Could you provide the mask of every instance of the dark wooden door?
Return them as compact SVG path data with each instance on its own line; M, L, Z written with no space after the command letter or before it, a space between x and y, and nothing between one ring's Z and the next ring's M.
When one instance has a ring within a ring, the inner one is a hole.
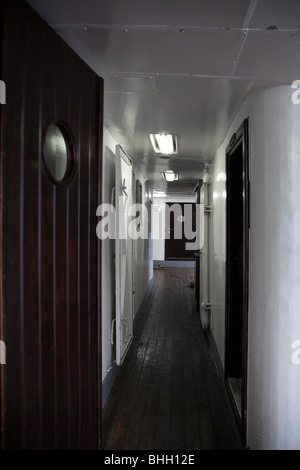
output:
M200 291L199 287L200 279L200 250L195 251L195 295L197 306L197 310L199 313L200 309ZM201 189L203 182L203 180L199 180L197 184L195 189L196 197L196 210L200 210L200 199Z
M75 54L35 13L24 0L4 1L3 58L3 76L7 89L7 104L1 108L1 159L3 166L3 308L1 314L7 351L2 411L3 421L2 438L6 449L96 449L100 446L99 437L101 401L100 392L99 293L99 243L95 233L96 209L99 200L102 99L102 81ZM76 170L69 181L56 184L49 176L44 160L43 145L46 127L53 118L66 123L74 137Z
M226 384L241 433L242 439L246 442L247 379L248 308L249 254L249 196L248 143L248 122L246 119L232 138L226 150L226 171L227 175L226 186L227 197L226 208L227 225L226 248L226 324L225 347L225 372Z
M195 250L188 250L185 244L195 242L195 238L191 239L186 237L187 229L191 229L194 233L196 229L196 203L165 203L170 209L169 217L166 210L166 228L165 251L165 260L195 260ZM187 216L188 212L187 206L190 208L192 216L192 220L188 220ZM169 233L169 238L167 238L167 233ZM177 211L175 206L179 209Z

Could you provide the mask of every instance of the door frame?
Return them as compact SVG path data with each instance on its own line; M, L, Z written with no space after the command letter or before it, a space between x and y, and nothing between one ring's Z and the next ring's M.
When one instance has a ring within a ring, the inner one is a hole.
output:
M195 261L195 254L196 250L194 250L192 255L184 257L177 256L171 257L168 254L169 250L168 246L174 240L170 235L171 238L165 237L164 244L164 261ZM169 206L169 208L177 205L181 206L182 213L184 216L185 205L192 205L193 229L194 232L196 228L196 209L197 207L195 202L172 202L168 201L165 203L165 207ZM180 240L184 243L190 243L194 241L185 238L184 227L184 222L182 225L182 237ZM165 212L165 231L171 230L170 227L167 227L167 222L171 223L171 216L167 221L167 212ZM171 211L173 214L173 222L174 220L175 214ZM185 250L185 252L192 251L190 250Z
M250 192L249 169L249 122L246 118L238 129L233 135L226 149L226 191L227 195L226 204L226 285L225 330L225 384L244 446L246 444L247 414L247 370L248 362L247 358L248 354L248 311L249 289L249 240L250 218ZM242 204L243 212L242 216L243 236L242 265L242 283L243 287L242 308L242 337L241 394L241 409L239 413L229 381L229 351L230 343L229 339L231 296L230 295L230 274L232 267L231 263L233 259L231 254L232 232L234 229L234 220L232 220L230 212L230 205L231 189L234 184L234 180L231 163L231 157L240 146L242 146Z
M133 180L132 161L120 145L116 145L116 167L115 198L116 220L115 257L115 272L116 286L115 291L116 313L116 363L119 367L125 358L133 339L133 251L133 247L132 240L128 233L129 216L128 215L129 208L132 203L132 184ZM122 166L122 160L128 167L128 171L130 175L130 181L123 181ZM123 199L125 193L127 208L125 220L123 219L124 215L120 200ZM125 277L128 276L129 286L122 285L122 268L125 269ZM125 302L126 294L130 304L126 304L130 311L125 312ZM126 242L126 257L124 266L124 254L125 240ZM124 289L124 306L122 303L122 289ZM124 335L125 330L126 344L123 343ZM122 222L123 224L123 230L127 233L122 233ZM130 182L130 187L127 186Z
M201 247L199 250L195 252L195 295L197 307L197 312L201 311L200 310L200 285L199 287L200 279L200 255ZM199 179L195 187L194 191L196 195L196 211L200 210L201 190L203 182L203 180Z

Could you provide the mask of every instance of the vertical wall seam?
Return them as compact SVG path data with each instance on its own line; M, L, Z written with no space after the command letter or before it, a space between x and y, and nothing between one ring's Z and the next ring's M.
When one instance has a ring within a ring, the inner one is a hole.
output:
M89 140L88 163L88 223L88 362L89 394L89 408L88 406L89 414L89 438L90 450L91 448L91 409L92 405L91 400L91 363L92 359L91 354L91 316L93 312L91 312L91 247L91 187L91 160L92 156L91 149L92 141L91 130L92 120L91 111L93 107L90 101L89 112Z
M42 240L41 229L42 221L42 176L41 172L42 160L42 114L43 92L41 80L40 82L39 119L38 156L38 330L39 334L38 343L39 356L38 360L39 368L39 375L38 373L39 381L39 430L40 434L39 438L40 442L40 448L43 449L43 378L42 359L43 355L42 346Z
M20 133L20 184L19 207L20 212L19 215L20 219L19 248L20 265L19 266L20 284L19 288L20 302L20 368L21 388L20 392L21 416L22 421L21 426L21 444L23 449L25 445L25 370L25 348L24 301L24 157L25 117L26 95L26 78L24 72L22 83L22 101L21 110Z
M80 104L78 114L78 145L77 149L78 177L78 189L77 202L78 206L77 211L77 228L78 232L77 245L77 284L78 288L77 301L77 313L78 335L78 353L77 357L78 369L78 407L79 405L78 414L78 435L79 443L81 443L82 433L82 423L81 402L82 398L81 389L81 325L81 290L80 286L81 280L81 262L80 258L81 236L80 224L81 212L80 202L81 198L81 110L81 102Z
M67 409L68 423L68 448L71 449L71 412L70 408L71 398L71 371L70 348L70 268L69 264L70 250L70 190L68 186L66 189L66 255L66 283L67 319L67 387L68 405ZM68 98L68 121L70 121L71 113L71 97L69 93Z
M52 256L53 264L53 350L54 372L54 446L57 450L57 411L58 413L57 404L57 358L56 323L56 188L53 184L53 245L53 252Z
M70 253L69 240L70 233L69 226L70 209L69 204L70 204L69 195L69 188L67 188L66 199L67 199L66 218L66 259L65 257L66 265L66 298L67 306L66 304L67 328L67 386L68 404L67 408L68 424L68 446L70 449L71 443L71 421L70 408L71 394L70 371L70 282L69 257Z

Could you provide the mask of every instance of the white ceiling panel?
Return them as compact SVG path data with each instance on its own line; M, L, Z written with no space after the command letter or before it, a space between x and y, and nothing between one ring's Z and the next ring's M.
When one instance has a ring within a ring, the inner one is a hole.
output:
M265 30L269 28L273 29L275 27L279 29L294 29L299 30L300 26L300 0L258 0L250 23L248 28Z
M29 0L29 2L49 24L86 24L133 25L182 25L208 27L222 27L241 28L250 2L249 0L231 0L230 2L221 0L109 0Z
M191 30L182 33L177 30L130 30L126 32L122 29L89 29L85 31L81 28L69 29L57 29L58 34L82 57L86 59L91 67L99 74L110 71L117 72L164 73L176 73L224 76L231 76L235 61L243 41L243 33L238 31L227 31L207 32Z
M236 69L236 74L240 76L248 76L251 74L259 79L271 81L274 84L292 83L292 81L300 78L300 38L295 32L269 31L263 32L250 32L246 41Z
M245 79L239 80L159 76L155 80L155 91L141 96L137 94L105 94L105 112L108 128L113 132L117 122L118 134L118 139L122 139L122 144L134 160L143 156L154 156L147 134L162 131L167 131L179 135L179 156L183 158L198 158L201 162L211 159L224 138L223 129L225 124L229 127L243 101L247 89L251 81Z
M105 93L135 93L139 94L148 93L154 93L156 88L155 82L155 78L152 76L137 76L118 74L112 73L108 75L109 79L105 79Z

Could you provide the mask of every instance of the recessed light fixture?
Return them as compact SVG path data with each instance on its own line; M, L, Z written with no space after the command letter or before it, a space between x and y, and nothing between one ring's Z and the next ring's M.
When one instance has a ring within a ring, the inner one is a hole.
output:
M169 182L173 181L178 180L178 174L176 174L172 171L170 170L168 171L167 171L163 173L162 174L162 175L164 178L165 179Z
M150 140L154 150L156 153L166 155L177 154L178 152L178 139L177 135L164 132L165 133L151 134L150 135Z

